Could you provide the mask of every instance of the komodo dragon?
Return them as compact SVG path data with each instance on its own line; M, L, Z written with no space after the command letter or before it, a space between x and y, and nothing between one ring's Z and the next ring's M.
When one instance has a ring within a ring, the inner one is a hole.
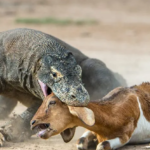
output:
M50 35L35 30L29 29L15 29L0 33L0 95L1 93L0 102L0 119L4 118L9 115L19 100L23 104L28 107L26 111L9 121L10 122L1 129L0 144L3 145L4 138L7 140L17 141L21 141L32 134L29 128L29 123L34 114L39 106L42 102L42 99L53 91L58 98L62 101L69 105L80 106L86 106L89 101L89 94L91 99L91 100L103 97L107 93L114 88L120 86L121 84L115 77L114 73L108 69L104 63L96 59L89 58L83 54L78 50L74 48L62 41ZM125 83L123 78L119 75L117 75L121 80ZM81 73L82 75L82 81L81 78Z

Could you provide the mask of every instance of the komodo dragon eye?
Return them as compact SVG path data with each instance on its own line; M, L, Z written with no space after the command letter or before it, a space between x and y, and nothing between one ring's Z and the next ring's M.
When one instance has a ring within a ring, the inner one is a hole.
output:
M49 69L51 69L51 74L50 72L51 77L56 81L54 82L58 82L62 79L60 78L63 78L63 76L60 71L59 71L53 66Z
M56 78L57 77L57 73L52 73L53 77Z

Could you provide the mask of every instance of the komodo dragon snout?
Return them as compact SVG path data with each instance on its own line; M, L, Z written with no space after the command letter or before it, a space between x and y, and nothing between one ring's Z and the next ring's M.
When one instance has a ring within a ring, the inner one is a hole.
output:
M82 71L80 66L78 65L77 64L75 59L72 54L68 51L63 51L62 53L57 55L49 54L45 54L41 59L39 62L39 68L37 72L37 75L38 81L43 93L41 94L45 96L45 97L50 94L52 90L57 96L62 101L69 105L78 106L86 106L90 99L87 91L84 87L81 78Z

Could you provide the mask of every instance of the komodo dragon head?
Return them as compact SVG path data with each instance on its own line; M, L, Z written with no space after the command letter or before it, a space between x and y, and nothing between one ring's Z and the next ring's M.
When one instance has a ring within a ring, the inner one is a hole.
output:
M74 57L71 52L68 51L63 47L56 44L53 45L54 50L48 51L50 50L45 50L45 52L42 56L38 62L38 67L36 75L37 76L37 80L40 86L39 91L40 95L45 97L51 93L52 90L56 96L63 102L64 102L69 105L78 106L86 106L89 101L89 95L87 91L84 87L81 79L82 71L81 67L78 65Z

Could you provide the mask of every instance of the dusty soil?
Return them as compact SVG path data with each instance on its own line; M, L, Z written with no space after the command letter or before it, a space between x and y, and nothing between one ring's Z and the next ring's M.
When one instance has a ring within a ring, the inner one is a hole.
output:
M149 57L150 51L150 1L146 0L107 0L103 1L93 0L86 0L82 1L76 0L68 1L70 0L58 0L54 1L50 0L10 0L0 0L0 31L21 27L32 28L51 34L65 41L71 45L81 50L82 52L91 57L97 58L105 62L110 69L123 75L129 85L140 84L141 82L150 80L150 69L149 71L150 61ZM5 150L15 149L17 150L26 149L31 149L36 150L40 149L49 150L76 150L75 143L83 132L84 128L79 128L74 138L70 143L66 144L63 142L59 135L47 140L42 140L34 136L26 141L19 143L6 143L5 147L0 149ZM33 17L54 17L64 19L64 18L79 19L93 19L99 22L98 24L88 25L70 25L66 26L56 25L39 25L19 24L15 23L15 18L22 18L24 17L28 18ZM133 146L125 146L119 150L138 150L145 149L143 145L135 145ZM19 104L13 112L20 113L26 108L20 104Z

